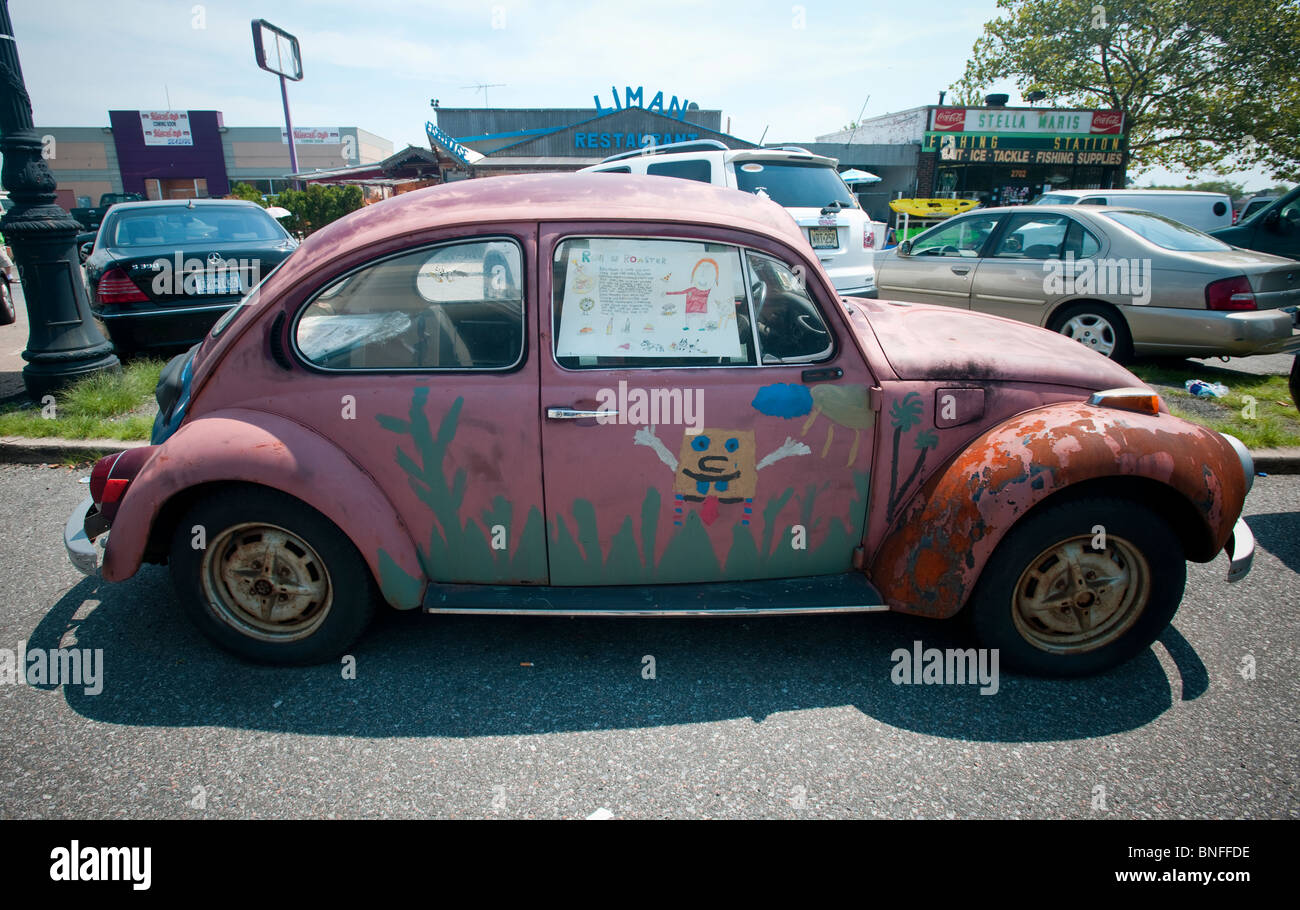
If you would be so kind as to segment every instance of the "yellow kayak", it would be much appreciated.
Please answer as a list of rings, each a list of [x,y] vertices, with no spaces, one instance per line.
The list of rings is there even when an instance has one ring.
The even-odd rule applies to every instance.
[[[979,205],[978,200],[941,198],[902,198],[890,200],[889,205],[893,211],[906,214],[911,217],[934,218],[945,218],[971,210]]]

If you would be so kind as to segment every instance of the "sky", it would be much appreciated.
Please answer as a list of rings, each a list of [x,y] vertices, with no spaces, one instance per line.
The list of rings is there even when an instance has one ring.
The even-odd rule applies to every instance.
[[[931,103],[962,74],[970,49],[986,21],[997,16],[994,0],[926,0],[925,4],[872,2],[655,0],[650,3],[621,0],[206,0],[8,0],[37,127],[108,126],[108,109],[217,109],[228,126],[282,126],[283,116],[277,78],[256,68],[249,21],[262,17],[299,37],[305,78],[288,88],[295,127],[356,126],[391,140],[396,150],[410,144],[427,147],[424,129],[433,97],[446,107],[527,107],[594,107],[593,94],[610,106],[611,87],[644,86],[646,102],[658,91],[722,111],[723,129],[748,140],[810,141],[851,121]],[[1189,175],[1152,169],[1137,182],[1182,183]],[[1249,190],[1273,185],[1265,174],[1231,175]],[[1021,103],[1012,86],[994,87],[1012,93],[1012,104]]]

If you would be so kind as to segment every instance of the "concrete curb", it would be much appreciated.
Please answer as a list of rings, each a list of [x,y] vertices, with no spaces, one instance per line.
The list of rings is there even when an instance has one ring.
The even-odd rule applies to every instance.
[[[105,440],[73,440],[57,438],[30,438],[11,436],[0,436],[0,464],[57,464],[71,458],[89,462],[103,455],[121,452],[148,443],[137,441]]]
[[[149,444],[141,441],[99,440],[73,440],[54,438],[37,439],[12,436],[0,436],[0,464],[37,464],[60,463],[69,458],[83,458],[89,462],[96,454],[110,454]],[[1251,451],[1257,472],[1268,474],[1300,474],[1300,447]]]

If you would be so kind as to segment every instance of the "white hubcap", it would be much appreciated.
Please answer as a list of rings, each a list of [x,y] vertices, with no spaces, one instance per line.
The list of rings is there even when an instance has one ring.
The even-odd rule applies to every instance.
[[[1090,313],[1081,313],[1068,320],[1061,328],[1062,334],[1107,357],[1112,356],[1116,345],[1116,337],[1114,329],[1107,319],[1099,315]]]

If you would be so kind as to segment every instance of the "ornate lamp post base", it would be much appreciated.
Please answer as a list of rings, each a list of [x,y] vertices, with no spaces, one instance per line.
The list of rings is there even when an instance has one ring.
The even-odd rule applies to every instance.
[[[28,394],[36,401],[78,378],[104,370],[120,370],[120,363],[91,316],[75,244],[80,225],[55,202],[56,182],[42,154],[42,139],[33,127],[30,101],[24,85],[6,0],[0,0],[0,81],[5,89],[0,95],[0,150],[5,158],[0,176],[15,205],[0,223],[0,229],[13,249],[29,317],[29,333],[23,376]]]

